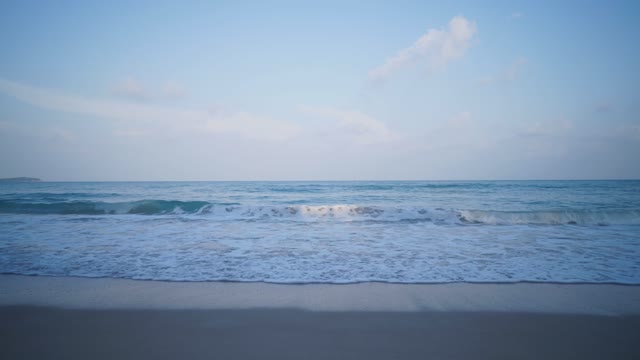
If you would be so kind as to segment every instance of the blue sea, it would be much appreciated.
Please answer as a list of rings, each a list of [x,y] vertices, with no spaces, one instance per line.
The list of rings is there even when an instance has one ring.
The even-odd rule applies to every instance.
[[[360,181],[354,182],[72,182],[0,183],[0,274],[99,277],[179,281],[259,281],[281,283],[347,283],[369,281],[408,283],[473,282],[571,282],[640,284],[640,181],[393,181],[377,182]]]

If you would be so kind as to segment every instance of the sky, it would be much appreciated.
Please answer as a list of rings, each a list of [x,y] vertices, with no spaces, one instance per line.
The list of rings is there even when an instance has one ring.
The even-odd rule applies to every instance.
[[[310,180],[640,179],[640,1],[254,1],[0,1],[0,177],[30,176],[53,181]]]

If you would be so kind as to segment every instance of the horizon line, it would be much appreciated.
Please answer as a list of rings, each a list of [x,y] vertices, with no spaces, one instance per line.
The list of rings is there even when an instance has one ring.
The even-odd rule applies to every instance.
[[[276,180],[272,179],[262,180],[240,180],[236,179],[230,180],[43,180],[37,177],[38,181],[26,181],[23,183],[54,182],[418,182],[422,181],[439,182],[462,182],[466,181],[471,182],[496,181],[640,181],[640,178],[586,178],[564,179],[560,178],[544,179],[481,179],[328,179],[322,180],[318,179],[310,180]],[[13,178],[0,178],[0,180],[7,179]],[[6,182],[11,184],[11,181]]]

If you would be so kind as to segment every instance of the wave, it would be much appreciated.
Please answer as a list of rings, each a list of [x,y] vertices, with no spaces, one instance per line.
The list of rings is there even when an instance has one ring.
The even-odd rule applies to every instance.
[[[220,219],[239,220],[264,219],[278,219],[298,221],[338,220],[350,221],[429,221],[440,224],[477,225],[481,224],[496,225],[640,225],[640,209],[622,210],[601,210],[531,211],[497,211],[477,210],[435,209],[418,206],[364,206],[348,204],[324,205],[306,205],[302,204],[258,206],[242,205],[235,203],[216,203],[204,201],[144,200],[125,202],[75,201],[67,202],[38,203],[8,200],[0,200],[0,214],[27,214],[90,215],[113,215],[124,214],[147,215],[198,215]]]
[[[185,213],[196,213],[204,207],[211,205],[209,202],[201,201],[142,200],[138,201],[109,203],[105,202],[81,201],[64,202],[42,203],[30,203],[11,201],[0,201],[0,213],[29,214],[49,214],[72,215],[94,215],[127,214],[154,215]]]
[[[640,209],[633,210],[573,210],[551,211],[524,211],[520,212],[464,210],[459,212],[459,216],[460,220],[467,223],[499,225],[561,225],[565,224],[572,225],[640,225]]]

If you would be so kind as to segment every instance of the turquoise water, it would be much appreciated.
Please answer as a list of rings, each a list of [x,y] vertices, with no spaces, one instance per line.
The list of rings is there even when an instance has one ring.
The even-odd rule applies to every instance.
[[[0,273],[101,277],[186,281],[212,281],[322,282],[341,283],[365,281],[407,282],[593,282],[640,283],[640,181],[542,181],[390,182],[190,182],[0,183]]]

